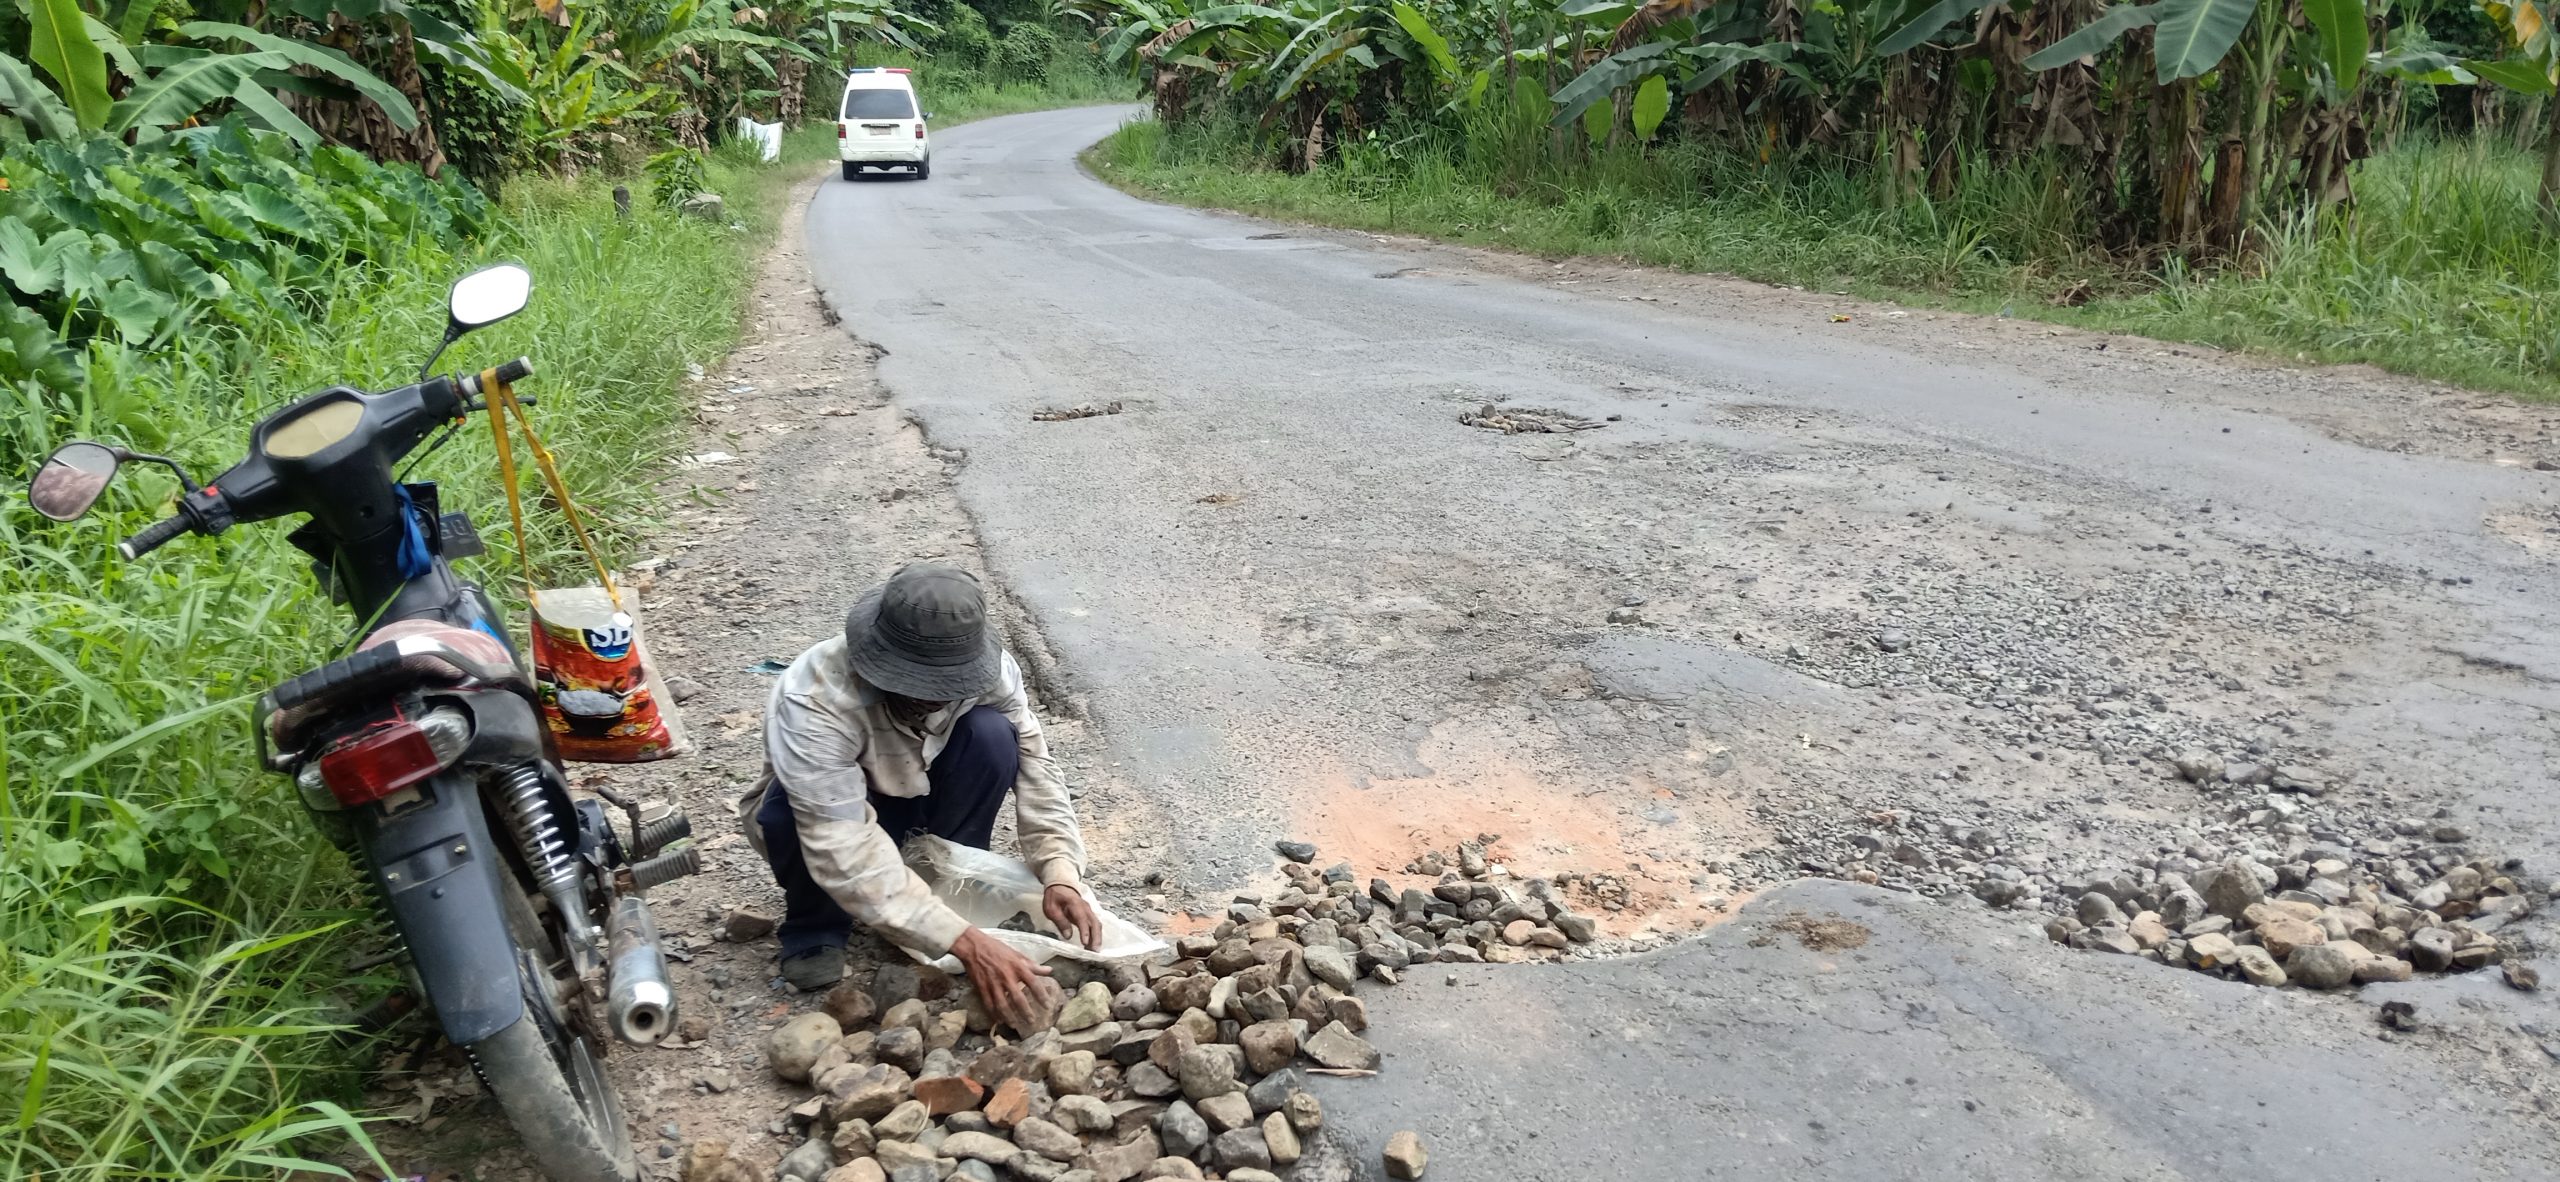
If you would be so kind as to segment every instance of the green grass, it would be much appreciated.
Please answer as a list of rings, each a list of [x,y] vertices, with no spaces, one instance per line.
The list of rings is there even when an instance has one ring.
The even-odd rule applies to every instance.
[[[340,1014],[395,984],[390,967],[350,977],[349,958],[385,944],[340,855],[315,832],[281,779],[256,770],[250,702],[258,692],[343,650],[351,623],[314,588],[282,522],[239,528],[217,539],[184,538],[134,565],[114,559],[113,542],[164,513],[175,483],[153,470],[130,470],[92,518],[62,526],[37,519],[14,489],[0,504],[0,1177],[86,1182],[143,1178],[267,1178],[367,1142],[355,1104],[362,1056],[333,1033]],[[790,193],[835,154],[831,123],[787,135],[781,165],[762,167],[734,148],[709,154],[706,176],[733,222],[717,225],[654,207],[646,177],[629,177],[634,216],[615,215],[610,176],[512,182],[500,198],[499,230],[457,254],[432,240],[385,244],[308,295],[309,317],[195,334],[158,353],[93,361],[93,390],[52,422],[59,434],[147,442],[208,475],[239,456],[254,419],[277,404],[335,383],[379,389],[408,381],[443,327],[446,284],[475,265],[522,261],[537,277],[527,312],[455,345],[443,368],[468,369],[524,353],[535,361],[533,416],[615,561],[653,524],[649,479],[684,434],[687,363],[715,364],[737,341],[758,262]],[[1130,87],[1065,57],[1036,85],[957,70],[918,75],[937,124],[1071,103],[1125,98]],[[462,565],[523,612],[485,421],[477,420],[418,470],[479,523],[493,553]],[[530,545],[545,578],[589,578],[558,516],[536,511]]]
[[[113,541],[162,513],[173,482],[146,469],[127,473],[102,513],[70,526],[41,522],[13,492],[0,514],[0,1070],[0,1178],[90,1179],[271,1177],[315,1139],[323,1153],[355,1136],[353,1055],[325,1033],[339,1007],[391,983],[386,969],[349,981],[348,955],[380,945],[340,856],[313,831],[279,779],[256,770],[249,698],[341,648],[350,623],[315,590],[282,522],[241,528],[217,539],[183,539],[136,564],[113,558]],[[617,555],[650,520],[646,480],[676,440],[690,405],[681,384],[686,362],[715,363],[738,337],[744,300],[785,191],[831,150],[824,128],[792,138],[792,167],[763,169],[715,153],[710,172],[741,225],[715,225],[648,207],[618,219],[605,180],[516,183],[502,196],[502,229],[458,258],[430,242],[336,275],[313,316],[128,359],[75,416],[83,433],[132,439],[136,423],[205,476],[237,456],[258,412],[331,383],[383,388],[409,379],[440,332],[445,284],[483,260],[519,259],[537,276],[527,313],[456,345],[450,369],[530,355],[536,418]],[[502,592],[516,588],[485,425],[477,422],[421,468],[484,527],[496,552],[470,572]],[[533,541],[545,570],[584,579],[552,514]]]
[[[2364,164],[2356,206],[2316,227],[2293,222],[2269,227],[2270,248],[2242,269],[2137,271],[2087,249],[2092,230],[2058,194],[2053,161],[2030,160],[2004,169],[1972,167],[1951,196],[1886,203],[1866,176],[1836,167],[1760,161],[1691,145],[1610,149],[1559,162],[1536,121],[1480,118],[1463,130],[1368,135],[1343,147],[1338,161],[1306,175],[1279,171],[1247,125],[1206,118],[1171,129],[1146,121],[1124,128],[1087,157],[1099,175],[1144,196],[1338,226],[1415,234],[1548,256],[1594,255],[1918,304],[1931,304],[2257,351],[2302,361],[2367,362],[2398,371],[2536,398],[2560,397],[2560,239],[2534,224],[2532,159],[2511,150],[2470,143],[2409,143]]]

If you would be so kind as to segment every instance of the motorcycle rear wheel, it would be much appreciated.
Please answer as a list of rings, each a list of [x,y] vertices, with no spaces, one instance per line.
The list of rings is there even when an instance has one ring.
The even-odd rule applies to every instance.
[[[509,924],[522,955],[519,966],[525,995],[525,1012],[514,1024],[466,1048],[482,1080],[526,1148],[552,1182],[633,1182],[639,1175],[628,1128],[589,1032],[556,1002],[552,978],[536,961],[553,953],[551,938],[519,891],[509,890]]]

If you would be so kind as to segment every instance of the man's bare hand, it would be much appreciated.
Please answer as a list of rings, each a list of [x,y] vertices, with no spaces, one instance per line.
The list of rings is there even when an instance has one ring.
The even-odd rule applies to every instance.
[[[1044,913],[1053,925],[1065,936],[1080,943],[1089,950],[1098,950],[1102,933],[1094,910],[1079,890],[1069,885],[1059,884],[1047,887],[1043,896]]]
[[[963,964],[971,983],[990,1012],[1025,1035],[1039,1026],[1038,990],[1043,986],[1039,979],[1050,975],[1051,969],[1033,963],[1026,956],[974,926],[953,943],[951,951]]]

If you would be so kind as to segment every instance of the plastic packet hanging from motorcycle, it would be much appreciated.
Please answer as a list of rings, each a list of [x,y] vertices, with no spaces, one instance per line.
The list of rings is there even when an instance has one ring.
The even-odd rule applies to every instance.
[[[541,711],[562,758],[569,761],[623,763],[654,761],[683,753],[686,746],[681,723],[656,671],[645,655],[636,589],[619,587],[622,605],[617,611],[613,595],[600,585],[537,591],[533,597],[531,647]]]
[[[653,761],[684,753],[686,743],[672,703],[644,650],[637,589],[618,586],[579,515],[553,455],[542,442],[509,385],[491,370],[484,385],[501,485],[505,491],[531,613],[530,642],[540,711],[564,761],[625,763]],[[537,468],[598,580],[598,585],[547,590],[536,588],[508,421],[511,417],[523,436]]]

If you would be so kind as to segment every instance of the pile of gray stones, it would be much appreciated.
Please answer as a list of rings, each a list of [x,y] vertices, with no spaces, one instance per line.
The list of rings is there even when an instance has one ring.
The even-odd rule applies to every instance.
[[[1808,832],[1748,863],[1710,866],[1743,882],[1778,881],[1805,873],[1952,900],[1968,896],[1995,909],[2046,913],[2045,933],[2074,948],[2129,955],[2268,985],[2326,989],[2504,964],[2532,953],[2509,928],[2560,895],[2560,885],[2527,873],[2521,860],[2481,856],[2470,833],[2440,810],[2416,816],[2369,792],[2347,792],[2312,768],[2223,758],[2193,749],[2158,760],[2165,773],[2201,796],[2213,813],[2170,822],[2092,815],[2064,801],[1937,808],[1897,800],[1854,823]],[[2505,974],[2519,988],[2532,988],[2531,969],[2516,963]]]
[[[2160,872],[2144,882],[2129,873],[2088,885],[2068,914],[2053,916],[2044,927],[2051,939],[2079,948],[2139,956],[2159,962],[2240,977],[2256,985],[2333,989],[2353,984],[2409,980],[2414,972],[2468,971],[2503,962],[2506,954],[2494,932],[2532,911],[2549,892],[2499,863],[2475,859],[2419,870],[2405,861],[2377,870],[2343,847],[2306,846],[2285,856],[2237,857],[2192,873]]]
[[[1561,894],[1577,883],[1608,911],[1623,905],[1624,886],[1604,875],[1514,879],[1485,853],[1498,838],[1486,835],[1458,845],[1452,855],[1426,850],[1404,868],[1407,873],[1436,879],[1428,890],[1417,887],[1396,888],[1382,879],[1371,879],[1364,896],[1351,896],[1351,924],[1339,929],[1356,936],[1364,967],[1396,970],[1418,962],[1509,963],[1552,957],[1596,938],[1597,920],[1571,910]],[[1353,878],[1348,864],[1337,865],[1317,876],[1306,869],[1315,851],[1303,843],[1278,843],[1298,891],[1337,890]]]
[[[1347,865],[1316,871],[1311,847],[1281,842],[1288,885],[1273,897],[1238,896],[1213,931],[1179,938],[1169,958],[1098,966],[1054,960],[1043,1015],[1027,1032],[999,1023],[964,982],[927,967],[885,963],[864,983],[846,981],[766,1035],[764,1052],[777,1077],[812,1091],[786,1118],[802,1137],[772,1176],[783,1182],[1116,1182],[1164,1178],[1275,1182],[1306,1156],[1324,1115],[1305,1073],[1364,1076],[1380,1068],[1359,983],[1396,984],[1401,969],[1418,962],[1520,959],[1590,936],[1590,923],[1543,898],[1467,877],[1491,873],[1479,846],[1463,846],[1458,866],[1429,892],[1354,883]],[[683,1182],[766,1182],[766,1176],[718,1140],[689,1145],[680,1166]],[[1422,1179],[1429,1155],[1418,1134],[1402,1131],[1378,1150],[1388,1178]]]

